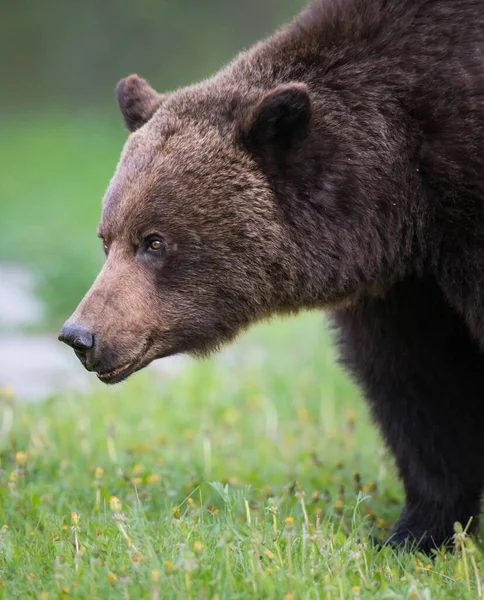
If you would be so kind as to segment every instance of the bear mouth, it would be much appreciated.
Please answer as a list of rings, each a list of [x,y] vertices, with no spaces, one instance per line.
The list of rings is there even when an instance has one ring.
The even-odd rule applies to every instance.
[[[124,380],[137,371],[149,364],[150,360],[146,360],[147,346],[138,355],[135,359],[113,369],[100,373],[95,373],[100,381],[106,384],[114,384],[119,383]]]
[[[97,376],[100,381],[107,384],[115,384],[121,382],[135,372],[138,368],[135,363],[131,362],[116,368],[110,371],[101,373],[97,373]]]

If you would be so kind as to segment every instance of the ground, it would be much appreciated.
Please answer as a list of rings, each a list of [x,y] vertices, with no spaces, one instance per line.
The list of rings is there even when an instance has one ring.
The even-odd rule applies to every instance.
[[[383,537],[400,512],[403,496],[391,458],[385,450],[358,391],[337,365],[327,323],[321,314],[315,313],[262,325],[247,333],[237,344],[215,359],[190,363],[181,373],[163,376],[147,370],[120,387],[86,394],[64,394],[40,404],[24,404],[12,389],[1,391],[0,419],[0,598],[153,598],[230,598],[309,599],[401,598],[442,599],[483,597],[484,558],[477,542],[458,537],[457,549],[431,557],[382,549],[369,542],[370,536]],[[49,308],[48,326],[56,327],[75,305],[101,261],[101,249],[95,237],[100,198],[121,146],[123,131],[116,125],[97,126],[89,117],[76,123],[59,118],[50,122],[3,128],[11,149],[2,159],[8,167],[0,180],[0,197],[12,199],[10,207],[0,202],[0,223],[9,223],[0,236],[0,259],[21,261],[40,274],[40,291]],[[25,177],[24,162],[31,161],[32,177]],[[55,296],[60,285],[66,293]]]

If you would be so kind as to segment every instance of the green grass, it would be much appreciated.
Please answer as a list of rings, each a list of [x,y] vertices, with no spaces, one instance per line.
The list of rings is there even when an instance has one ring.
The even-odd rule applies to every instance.
[[[5,598],[256,598],[423,598],[477,598],[476,581],[484,567],[483,555],[470,542],[465,552],[443,553],[433,560],[413,554],[394,553],[389,547],[380,552],[368,541],[368,535],[384,536],[400,509],[403,496],[391,462],[370,422],[363,401],[336,365],[322,316],[314,314],[258,327],[245,335],[231,351],[211,361],[190,363],[184,372],[163,379],[147,372],[114,389],[103,388],[87,397],[58,397],[40,405],[28,406],[13,402],[13,427],[9,427],[10,402],[4,397],[0,484],[1,528],[0,539],[0,597]]]

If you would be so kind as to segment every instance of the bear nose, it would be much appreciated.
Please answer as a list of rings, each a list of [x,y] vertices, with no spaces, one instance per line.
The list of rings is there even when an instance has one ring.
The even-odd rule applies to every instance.
[[[94,343],[94,336],[84,327],[77,325],[73,326],[68,321],[62,328],[58,337],[59,341],[63,342],[75,349],[79,351],[84,352],[92,348]]]

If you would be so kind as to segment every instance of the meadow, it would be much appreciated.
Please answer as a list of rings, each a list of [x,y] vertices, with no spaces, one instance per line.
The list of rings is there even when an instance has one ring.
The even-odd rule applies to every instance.
[[[149,370],[114,388],[97,387],[90,395],[64,394],[34,405],[24,404],[13,389],[0,390],[0,598],[170,599],[322,599],[394,598],[438,599],[483,597],[484,559],[478,541],[457,530],[454,548],[436,551],[432,557],[380,547],[372,540],[383,539],[402,508],[403,494],[393,463],[370,419],[361,395],[337,363],[332,333],[324,314],[308,313],[290,319],[275,320],[252,329],[218,357],[189,363],[180,372],[162,376]],[[82,113],[77,116],[51,115],[2,126],[0,197],[0,261],[25,265],[38,276],[38,290],[48,309],[43,329],[53,333],[84,294],[103,258],[96,232],[101,198],[119,154],[125,134],[117,121]]]

